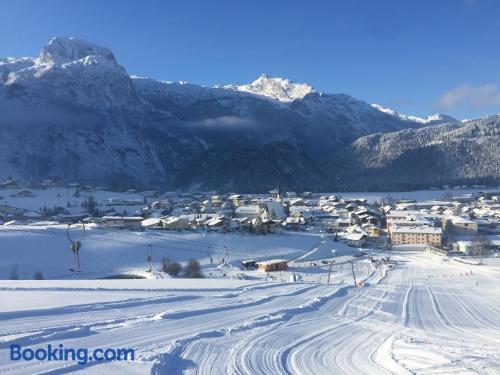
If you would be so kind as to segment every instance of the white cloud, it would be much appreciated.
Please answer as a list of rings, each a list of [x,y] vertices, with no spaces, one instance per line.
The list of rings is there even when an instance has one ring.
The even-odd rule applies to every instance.
[[[238,127],[251,126],[255,124],[253,120],[243,118],[235,116],[219,116],[221,117],[208,118],[191,123],[196,126],[219,127]]]
[[[462,84],[455,88],[446,92],[437,100],[436,105],[441,108],[450,110],[451,109],[464,108],[471,109],[485,109],[498,108],[500,105],[500,92],[496,84],[492,84],[478,85],[476,86],[468,84]]]

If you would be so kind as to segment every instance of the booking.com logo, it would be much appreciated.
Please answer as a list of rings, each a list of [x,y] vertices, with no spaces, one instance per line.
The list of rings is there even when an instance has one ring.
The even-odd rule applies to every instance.
[[[99,362],[104,361],[133,361],[135,358],[135,353],[133,349],[129,349],[97,348],[89,352],[88,348],[65,348],[63,344],[55,345],[48,344],[47,347],[33,349],[29,348],[23,348],[19,345],[13,343],[10,347],[10,360],[15,361],[23,360],[24,361],[75,361],[80,365],[84,365],[91,361],[95,361]]]

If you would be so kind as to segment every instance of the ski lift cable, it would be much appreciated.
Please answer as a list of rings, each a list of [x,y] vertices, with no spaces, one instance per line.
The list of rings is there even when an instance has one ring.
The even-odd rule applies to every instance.
[[[106,231],[119,234],[142,239],[146,238],[150,240],[157,241],[165,241],[164,238],[168,238],[173,242],[180,242],[193,243],[194,245],[206,248],[206,247],[211,248],[217,247],[221,248],[226,249],[226,253],[230,249],[235,250],[228,253],[243,256],[247,253],[246,252],[238,249],[232,248],[228,248],[227,246],[193,240],[178,238],[180,237],[176,237],[172,240],[170,236],[167,235],[162,238],[156,238],[159,237],[163,237],[161,233],[155,233],[155,236],[147,236],[152,232],[145,232],[143,236],[142,233],[138,233],[128,232],[122,230],[107,228],[96,228],[96,230]],[[204,251],[200,249],[195,251],[202,252]],[[186,243],[182,243],[183,245]]]
[[[13,228],[11,225],[8,229],[4,229],[0,228],[0,230],[11,230],[21,232],[29,233],[33,234],[34,233],[46,235],[52,235],[58,237],[67,237],[66,233],[61,233],[57,231],[47,229],[43,230],[35,229],[29,229]],[[137,242],[124,240],[120,240],[107,238],[99,238],[87,237],[87,240],[97,242],[104,242],[120,244],[134,246],[141,245],[141,244],[145,246],[146,242]],[[202,254],[206,254],[205,250],[197,249],[191,249],[183,247],[173,246],[158,245],[156,247],[161,249],[170,250],[179,250],[193,252]],[[243,255],[241,254],[229,253],[235,255]]]

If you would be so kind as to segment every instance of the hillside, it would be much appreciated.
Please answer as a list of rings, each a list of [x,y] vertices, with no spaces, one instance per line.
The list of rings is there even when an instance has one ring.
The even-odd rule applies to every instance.
[[[320,93],[308,84],[262,75],[250,84],[207,87],[181,82],[168,82],[129,75],[109,49],[75,38],[53,38],[37,57],[0,58],[0,179],[11,176],[28,181],[57,176],[66,182],[75,181],[109,186],[191,190],[196,189],[249,192],[260,192],[275,187],[279,173],[286,189],[322,191],[338,189],[362,190],[425,188],[436,184],[498,181],[498,117],[463,124],[448,116],[440,114],[424,118],[404,115],[377,105],[371,105],[347,95]]]
[[[492,116],[464,123],[445,124],[417,129],[410,129],[384,134],[376,134],[360,138],[337,154],[336,158],[329,162],[329,169],[336,177],[335,185],[338,189],[383,190],[401,190],[453,184],[461,185],[475,183],[498,184],[500,180],[500,155],[498,151],[500,142],[500,116]]]
[[[306,84],[296,84],[289,80],[262,76],[249,85],[232,85],[209,88],[180,82],[163,82],[129,75],[108,49],[76,38],[54,38],[41,51],[38,57],[0,58],[0,178],[11,176],[29,180],[59,177],[63,180],[126,186],[156,186],[169,189],[178,188],[210,187],[244,191],[248,189],[248,181],[258,182],[252,189],[261,190],[275,185],[279,169],[285,183],[312,189],[317,182],[326,178],[316,167],[338,149],[364,135],[397,130],[422,125],[389,115],[347,95],[319,93]],[[198,160],[210,161],[209,169],[201,165]],[[259,166],[267,166],[268,172],[262,175]]]

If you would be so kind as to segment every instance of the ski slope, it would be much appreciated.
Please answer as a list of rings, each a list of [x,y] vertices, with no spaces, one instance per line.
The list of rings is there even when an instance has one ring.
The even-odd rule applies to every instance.
[[[471,266],[426,253],[399,252],[391,254],[394,266],[366,272],[362,262],[356,269],[357,278],[366,280],[363,289],[352,286],[350,267],[337,267],[331,283],[292,283],[211,279],[199,280],[166,279],[158,280],[92,280],[0,281],[0,371],[15,374],[61,374],[71,372],[86,374],[195,374],[500,374],[500,292],[497,287],[500,277],[500,269],[493,260],[482,266]],[[33,347],[54,343],[72,347],[96,347],[135,348],[136,360],[132,362],[89,363],[84,367],[72,362],[14,362],[8,360],[9,346],[12,342]]]

